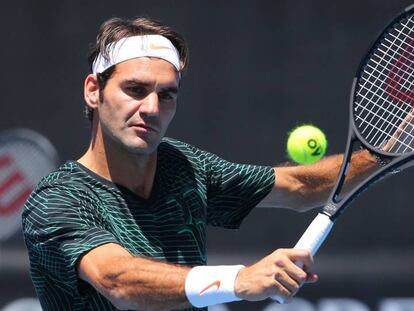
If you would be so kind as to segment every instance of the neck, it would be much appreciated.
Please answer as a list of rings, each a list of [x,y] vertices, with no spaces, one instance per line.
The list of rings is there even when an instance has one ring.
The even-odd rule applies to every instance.
[[[100,130],[97,133],[92,140],[87,151],[78,161],[80,163],[100,176],[115,183],[119,184],[127,188],[141,197],[146,198],[150,197],[153,186],[155,176],[157,160],[157,152],[147,155],[139,155],[130,153],[119,147],[105,142]]]

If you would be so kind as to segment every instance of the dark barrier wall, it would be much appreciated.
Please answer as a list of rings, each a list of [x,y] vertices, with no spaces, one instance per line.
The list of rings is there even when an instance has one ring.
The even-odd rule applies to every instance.
[[[328,154],[338,153],[343,150],[347,133],[349,92],[352,78],[361,57],[377,34],[391,18],[411,2],[402,0],[374,1],[355,0],[339,1],[286,1],[188,1],[101,1],[6,1],[0,11],[0,82],[0,131],[18,127],[30,128],[48,137],[58,150],[61,160],[78,158],[85,151],[89,136],[89,124],[83,117],[82,85],[88,70],[86,60],[89,44],[93,41],[100,23],[108,17],[117,16],[130,17],[141,15],[153,17],[173,26],[186,37],[190,50],[190,68],[183,78],[177,115],[167,134],[211,151],[231,161],[272,165],[286,161],[285,148],[287,132],[296,125],[309,122],[316,124],[325,131],[329,141]],[[414,171],[408,171],[377,185],[359,199],[340,221],[329,239],[315,259],[321,281],[303,289],[300,296],[306,300],[300,310],[341,310],[328,308],[325,300],[339,297],[355,299],[348,305],[342,301],[338,304],[344,307],[361,302],[360,310],[391,310],[385,299],[391,297],[414,297],[414,240],[412,192]],[[209,229],[209,244],[210,263],[251,263],[279,247],[291,247],[314,216],[314,212],[299,214],[286,210],[258,209],[251,214],[239,231]],[[34,296],[27,272],[27,262],[20,234],[0,246],[0,307],[17,298]],[[252,304],[240,303],[230,305],[231,310],[265,310],[269,302]],[[414,310],[414,303],[409,303],[406,310]],[[283,310],[276,307],[267,310]]]

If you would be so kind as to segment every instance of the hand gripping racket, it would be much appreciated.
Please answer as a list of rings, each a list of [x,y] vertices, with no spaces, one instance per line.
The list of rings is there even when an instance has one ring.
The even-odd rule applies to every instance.
[[[295,246],[296,249],[307,249],[314,255],[328,235],[335,221],[352,201],[372,184],[386,176],[412,166],[414,161],[414,113],[413,109],[414,101],[414,5],[407,8],[386,27],[363,58],[353,81],[350,100],[350,118],[347,145],[340,171],[334,188],[321,212],[317,215]],[[362,147],[367,149],[381,164],[367,177],[346,194],[340,197],[339,195],[347,175],[352,153],[357,143]],[[284,298],[279,296],[272,296],[277,302],[284,303]]]

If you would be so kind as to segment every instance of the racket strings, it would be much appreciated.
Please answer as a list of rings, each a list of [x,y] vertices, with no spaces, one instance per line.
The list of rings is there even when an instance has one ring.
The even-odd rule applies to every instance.
[[[392,138],[391,136],[392,143],[389,147],[390,150],[394,152],[401,152],[412,151],[412,147],[414,138],[411,134],[413,131],[413,126],[410,122],[413,116],[412,103],[414,101],[413,82],[413,64],[414,54],[410,51],[413,51],[413,24],[412,19],[409,19],[407,23],[402,25],[402,30],[396,29],[394,30],[399,34],[396,37],[391,31],[390,36],[399,42],[399,46],[398,51],[403,49],[403,51],[399,56],[395,66],[391,68],[388,76],[390,79],[388,83],[387,94],[392,97],[400,103],[404,103],[408,101],[412,104],[406,105],[408,108],[407,113],[401,122],[401,116],[398,120],[400,124],[395,133]],[[409,42],[407,43],[398,36],[402,36]],[[390,44],[390,39],[386,38],[384,39]]]
[[[379,133],[387,135],[390,130],[398,131],[398,123],[403,123],[404,121],[403,117],[407,112],[395,105],[390,105],[395,108],[391,111],[393,117],[392,121],[383,116],[389,111],[377,102],[374,102],[375,108],[380,110],[376,112],[377,122],[371,127],[370,131],[366,134],[366,138],[372,138],[371,141],[376,137],[371,137],[373,133],[377,135],[377,139],[371,143],[375,146],[381,145]],[[363,117],[360,115],[356,115],[357,120],[361,120],[363,122],[367,125],[373,125],[370,123],[371,119],[367,119],[367,116]],[[383,121],[383,125],[387,125],[385,129],[379,128],[378,132],[377,124],[381,121]],[[373,112],[364,106],[360,106],[368,114]],[[410,131],[406,131],[410,137],[410,138],[414,138]],[[360,95],[365,100],[369,100],[368,96]],[[410,147],[409,145],[402,143],[406,147]],[[368,126],[362,131],[364,133]],[[373,131],[377,129],[377,132]]]
[[[385,37],[385,41],[388,41],[388,46],[383,43],[378,47],[378,51],[383,53],[381,58],[377,62],[374,57],[371,61],[378,65],[374,68],[368,62],[368,66],[375,69],[376,73],[381,75],[387,79],[387,85],[386,90],[388,95],[394,96],[394,99],[399,97],[393,95],[392,92],[395,91],[401,94],[402,92],[395,87],[399,84],[400,89],[404,87],[408,88],[410,87],[405,86],[406,82],[412,83],[412,77],[411,73],[408,73],[407,68],[411,67],[406,65],[407,61],[413,62],[409,58],[405,57],[406,52],[408,52],[412,58],[414,55],[408,51],[407,46],[404,50],[402,55],[399,51],[404,44],[405,46],[405,42],[400,39],[399,36],[390,33],[390,37],[395,40],[392,41]],[[402,84],[400,77],[397,82],[396,75],[389,75],[397,67],[400,73],[402,68],[398,67],[406,67],[404,74],[409,74],[410,76]],[[387,68],[391,65],[392,66],[387,75],[386,76],[384,72],[384,67]],[[405,34],[401,31],[395,30],[399,35],[405,36]],[[381,85],[377,85],[378,90],[382,91]],[[410,106],[410,105],[401,100],[401,103]],[[402,29],[409,29],[404,24]],[[383,71],[379,71],[376,67],[380,67]],[[385,47],[387,49],[382,51],[381,47]],[[401,62],[401,58],[405,60],[405,62]],[[396,45],[399,48],[395,49]],[[390,87],[393,90],[389,91]],[[396,66],[397,62],[399,66]],[[378,78],[382,78],[380,75]],[[391,63],[393,61],[396,63]],[[398,60],[396,57],[397,54]],[[381,64],[384,63],[384,66]]]
[[[380,109],[382,113],[384,113],[388,111],[380,102],[377,101],[379,100],[384,98],[380,97],[385,93],[376,93],[369,89],[366,89],[367,93],[370,93],[373,97],[378,96],[378,100],[371,103],[376,107],[374,108]],[[401,115],[405,115],[407,113],[406,109],[402,108],[397,105],[393,103],[390,103],[390,107],[393,107],[393,116],[398,120],[402,122],[404,119],[403,117],[398,115],[398,113],[401,113]],[[359,108],[363,109],[367,112],[371,112],[373,111],[369,109],[362,105],[358,103],[357,102],[356,107]],[[370,97],[361,92],[359,95],[362,99],[367,100],[371,100],[372,97]],[[387,122],[391,125],[395,127],[395,124],[392,122]],[[385,119],[380,117],[382,116],[378,114],[377,116],[383,120],[387,120]],[[357,118],[362,118],[358,114]],[[407,105],[409,109],[411,106]]]
[[[391,110],[393,119],[390,120],[383,116],[389,111],[385,109],[378,101],[372,103],[376,109],[381,110],[376,112],[375,116],[378,118],[376,124],[374,124],[366,135],[366,138],[370,138],[371,135],[376,128],[375,126],[379,123],[377,122],[383,121],[383,124],[389,125],[383,130],[380,131],[384,134],[387,134],[391,129],[395,130],[399,129],[398,128],[397,122],[401,123],[404,122],[404,115],[406,114],[406,110],[403,109],[392,103],[390,105],[395,109]],[[372,120],[367,118],[371,112],[372,114],[372,109],[369,109],[362,105],[357,104],[357,107],[363,109],[367,114],[365,117],[357,114],[356,119],[360,120],[367,125],[373,125],[369,122]],[[377,146],[380,144],[379,137],[373,143],[373,145]],[[367,101],[371,99],[364,95],[360,94],[361,98]],[[411,132],[406,133],[412,138],[414,138],[414,134]],[[379,94],[371,92],[372,91],[368,90],[370,92],[374,95],[379,95]],[[370,127],[366,127],[366,128],[362,130],[362,134],[363,132]]]
[[[354,98],[354,120],[360,134],[372,147],[394,153],[404,153],[414,151],[414,128],[413,124],[414,82],[414,24],[412,16],[392,25],[392,29],[388,31],[374,49],[364,67],[359,80]]]
[[[405,47],[403,53],[399,55],[397,62],[399,66],[392,67],[392,69],[398,68],[398,72],[403,72],[403,74],[407,74],[411,77],[402,83],[399,83],[401,79],[395,80],[394,77],[396,75],[399,79],[398,74],[395,74],[391,70],[392,74],[389,74],[390,84],[393,83],[392,88],[393,91],[397,91],[398,95],[402,95],[404,96],[408,94],[404,92],[404,86],[405,82],[412,78],[412,73],[411,67],[412,69],[414,55],[408,50],[413,48],[412,29],[407,28],[405,24],[403,29],[409,29],[410,33],[409,32],[408,37],[412,39]],[[412,89],[405,88],[409,94],[408,98],[412,101],[414,100],[413,93]],[[400,40],[396,35],[391,34],[389,35],[397,40]],[[398,85],[403,91],[401,91],[396,88]],[[405,45],[405,42],[400,42],[401,46]],[[386,41],[390,42],[389,39],[386,38]],[[404,35],[401,31],[397,32]]]
[[[406,91],[410,93],[412,93],[412,91],[409,86],[412,86],[413,74],[413,72],[406,71],[405,73],[408,77],[410,79],[405,79],[401,85],[397,85],[399,86],[401,90],[396,89],[397,84],[394,85],[392,89],[393,91],[398,93],[401,96],[407,95]],[[387,79],[390,76],[385,75],[384,72],[379,71],[375,66],[374,68],[371,64],[367,64],[367,67],[377,74],[380,78],[375,82],[380,81],[379,79],[383,78]],[[394,97],[394,99],[396,99],[401,100],[401,104],[408,106],[410,106],[410,104],[405,102],[400,99],[402,98],[395,95],[393,95],[388,89],[387,94]],[[410,96],[405,96],[412,101],[414,100],[413,96],[410,94]],[[379,66],[380,65],[377,61],[373,59],[372,62],[373,63]],[[370,91],[370,89],[365,87],[364,83],[363,85],[362,83],[361,88],[365,88],[366,90]],[[382,85],[375,85],[376,87],[380,87]]]
[[[374,95],[371,101],[377,105],[379,100],[383,100],[383,94],[378,94],[377,92],[383,90],[377,86],[382,85],[383,81],[378,73],[382,71],[384,67],[390,66],[391,60],[397,52],[397,50],[393,50],[391,47],[395,45],[395,42],[400,39],[396,36],[393,36],[394,41],[387,40],[392,44],[385,45],[381,42],[380,48],[382,45],[385,49],[385,51],[381,50],[383,54],[380,56],[378,52],[372,54],[378,58],[377,62],[373,56],[371,60],[375,63],[375,66],[370,66],[370,63],[368,61],[368,67],[375,70],[376,74],[369,72],[366,68],[365,73],[361,78],[364,82],[361,86],[361,88],[366,90]],[[368,133],[367,136],[369,138],[375,128],[378,124],[379,118],[377,121]],[[388,54],[391,57],[387,60],[385,59]],[[375,91],[371,91],[375,85]],[[379,66],[380,70],[377,69]],[[369,87],[366,86],[368,83]],[[384,112],[383,110],[381,116]],[[362,94],[364,93],[360,92]]]

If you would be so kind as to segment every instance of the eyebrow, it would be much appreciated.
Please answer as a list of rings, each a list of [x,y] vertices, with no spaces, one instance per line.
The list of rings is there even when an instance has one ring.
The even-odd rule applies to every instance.
[[[137,86],[150,87],[152,83],[146,82],[141,80],[133,79],[129,79],[125,80],[122,80],[120,84],[124,86]],[[161,88],[161,91],[170,93],[177,94],[179,90],[179,88],[175,86],[166,86],[168,87]]]

